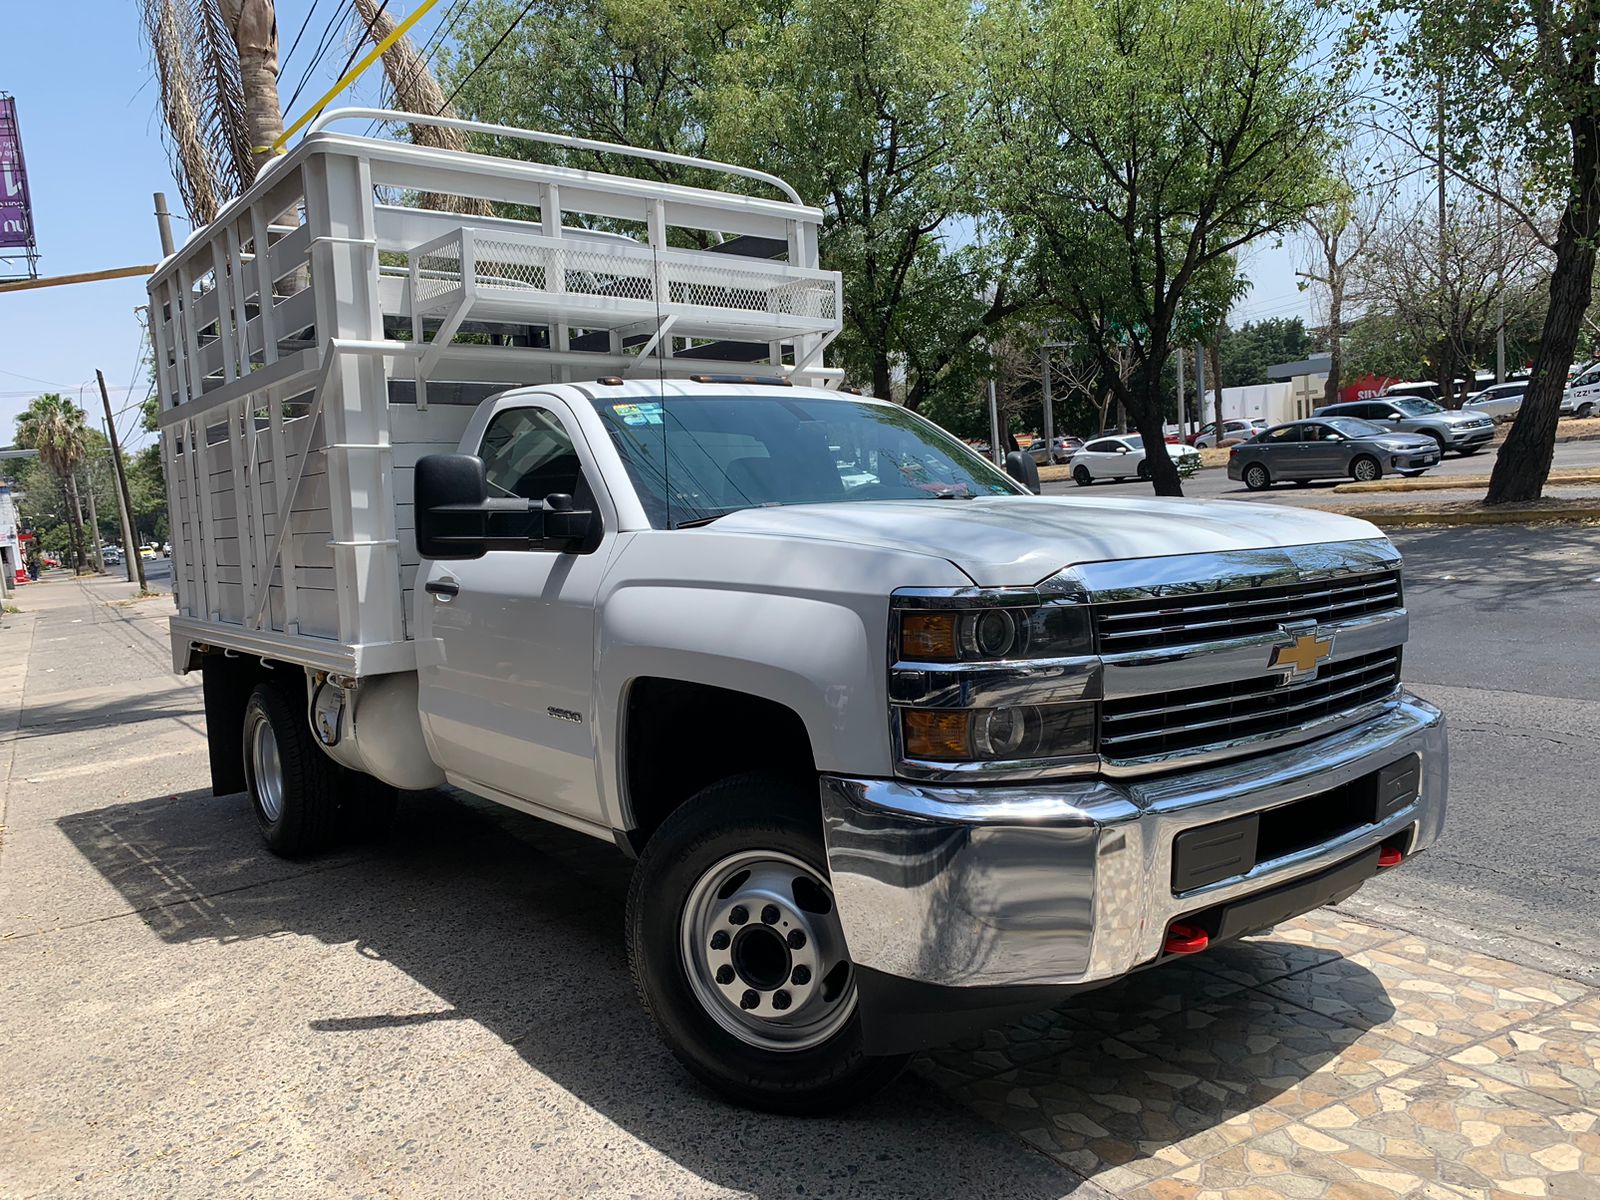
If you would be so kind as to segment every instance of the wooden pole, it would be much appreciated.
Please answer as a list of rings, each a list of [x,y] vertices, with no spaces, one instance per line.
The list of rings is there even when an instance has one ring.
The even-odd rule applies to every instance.
[[[0,292],[27,290],[140,276],[147,276],[154,272],[157,264],[144,265],[36,279],[11,281],[0,283]]]

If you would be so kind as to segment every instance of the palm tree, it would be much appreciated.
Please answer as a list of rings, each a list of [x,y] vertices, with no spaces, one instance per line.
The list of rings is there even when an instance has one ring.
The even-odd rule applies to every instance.
[[[56,393],[47,393],[34,399],[17,420],[16,442],[20,447],[38,449],[40,460],[68,493],[69,527],[76,570],[85,565],[80,514],[81,510],[75,471],[88,453],[88,433],[83,411]]]

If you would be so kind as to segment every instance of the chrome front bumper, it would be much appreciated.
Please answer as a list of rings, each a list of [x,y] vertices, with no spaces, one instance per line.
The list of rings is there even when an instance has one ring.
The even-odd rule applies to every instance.
[[[1148,780],[1091,780],[1014,786],[966,787],[823,776],[821,788],[829,869],[853,962],[884,975],[944,987],[1075,986],[1112,980],[1159,957],[1171,922],[1317,874],[1392,839],[1409,836],[1407,855],[1425,848],[1438,837],[1446,808],[1447,762],[1444,718],[1438,710],[1407,693],[1394,707],[1355,727],[1275,754]],[[1338,788],[1413,754],[1421,756],[1418,797],[1377,822],[1256,865],[1242,874],[1177,894],[1173,893],[1173,839],[1186,829],[1260,812]]]

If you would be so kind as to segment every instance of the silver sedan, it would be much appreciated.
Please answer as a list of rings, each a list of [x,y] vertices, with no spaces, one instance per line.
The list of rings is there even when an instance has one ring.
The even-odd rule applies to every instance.
[[[1262,490],[1281,480],[1303,483],[1319,479],[1348,478],[1363,482],[1377,480],[1388,471],[1413,477],[1439,462],[1441,452],[1437,443],[1427,435],[1390,431],[1370,422],[1345,416],[1290,422],[1267,430],[1251,440],[1231,448],[1227,471],[1230,479],[1243,481],[1250,490]]]

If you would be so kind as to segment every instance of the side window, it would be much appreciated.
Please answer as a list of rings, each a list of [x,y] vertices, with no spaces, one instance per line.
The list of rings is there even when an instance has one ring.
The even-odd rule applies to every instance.
[[[1300,438],[1299,427],[1291,425],[1287,425],[1271,431],[1260,439],[1264,442],[1278,444],[1298,442]]]
[[[1083,449],[1088,452],[1095,453],[1115,453],[1119,443],[1109,439],[1101,439],[1089,443]]]
[[[490,498],[514,497],[540,501],[552,494],[571,494],[576,509],[593,509],[593,494],[585,479],[570,435],[555,412],[531,407],[505,410],[492,418],[480,444],[479,455],[484,460]],[[527,536],[539,527],[536,515],[492,514],[489,520],[489,532],[494,536],[510,537]]]

